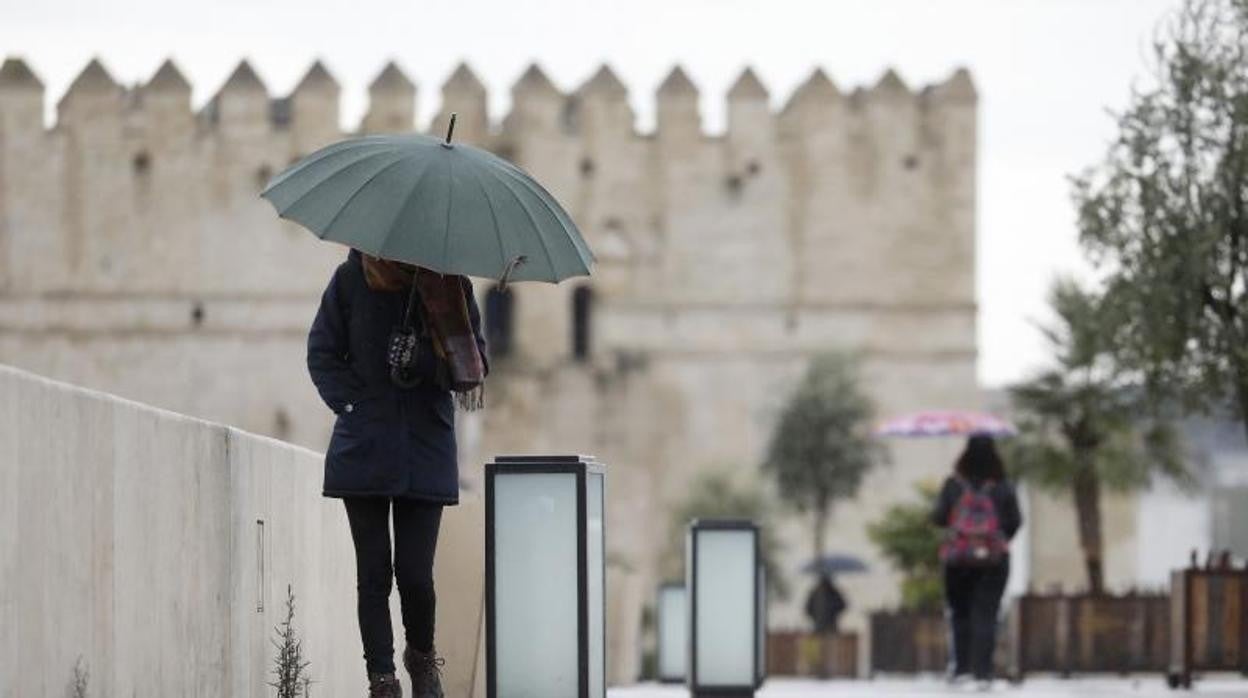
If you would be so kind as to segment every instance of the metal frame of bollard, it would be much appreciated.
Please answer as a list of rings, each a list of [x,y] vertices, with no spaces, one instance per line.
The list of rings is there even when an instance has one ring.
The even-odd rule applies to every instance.
[[[485,466],[485,528],[486,682],[487,698],[507,698],[506,694],[499,691],[497,666],[498,655],[497,640],[495,506],[495,478],[501,471],[505,474],[568,474],[576,477],[577,615],[577,692],[575,698],[605,698],[606,677],[605,616],[606,581],[605,515],[606,499],[605,467],[591,456],[569,455],[543,456],[499,456]],[[602,583],[600,618],[604,636],[599,639],[603,677],[601,694],[590,694],[590,644],[589,629],[591,612],[589,595],[589,540],[588,521],[589,475],[602,476],[604,526],[602,531],[600,576]]]
[[[765,680],[765,664],[763,640],[765,633],[765,575],[761,562],[761,550],[759,528],[753,521],[742,519],[697,519],[690,523],[687,534],[686,571],[688,622],[688,685],[692,698],[752,698]],[[754,650],[753,683],[749,685],[701,685],[697,664],[697,589],[698,566],[697,562],[698,536],[699,531],[725,531],[749,531],[753,538],[755,573],[753,577],[753,634]]]

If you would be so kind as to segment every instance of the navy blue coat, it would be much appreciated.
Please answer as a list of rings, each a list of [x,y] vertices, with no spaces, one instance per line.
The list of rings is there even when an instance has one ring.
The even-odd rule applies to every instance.
[[[391,331],[400,324],[410,288],[399,292],[374,291],[366,284],[360,254],[353,249],[346,260],[338,267],[325,290],[308,338],[307,361],[310,376],[324,402],[337,416],[325,460],[323,495],[331,497],[362,496],[391,496],[448,504],[457,504],[459,488],[452,393],[427,381],[412,389],[403,389],[390,382],[387,351]],[[480,327],[480,316],[471,286],[465,278],[464,283],[472,327],[484,360],[485,344]],[[419,313],[413,313],[413,320],[419,328]]]

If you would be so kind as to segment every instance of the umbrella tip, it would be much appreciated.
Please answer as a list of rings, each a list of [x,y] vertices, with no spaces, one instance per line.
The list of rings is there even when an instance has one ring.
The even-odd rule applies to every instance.
[[[447,132],[445,139],[444,145],[449,146],[451,145],[453,133],[457,117],[457,113],[453,111],[450,115]]]

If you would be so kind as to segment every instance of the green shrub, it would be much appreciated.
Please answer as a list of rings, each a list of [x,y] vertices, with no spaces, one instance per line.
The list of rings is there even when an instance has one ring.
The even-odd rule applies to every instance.
[[[943,533],[930,522],[930,514],[937,491],[932,485],[919,485],[916,489],[918,500],[896,504],[890,507],[880,519],[869,525],[867,534],[884,556],[903,577],[901,587],[902,607],[908,610],[939,610],[943,604],[943,589],[939,549]]]

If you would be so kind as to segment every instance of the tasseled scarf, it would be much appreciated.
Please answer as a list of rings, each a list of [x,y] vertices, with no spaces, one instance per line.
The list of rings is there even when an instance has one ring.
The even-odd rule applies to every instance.
[[[369,287],[375,290],[400,291],[409,285],[414,277],[422,308],[422,314],[436,353],[445,369],[444,382],[454,394],[459,407],[470,412],[484,407],[484,364],[471,325],[462,277],[455,275],[444,275],[420,267],[362,255],[364,272]]]

